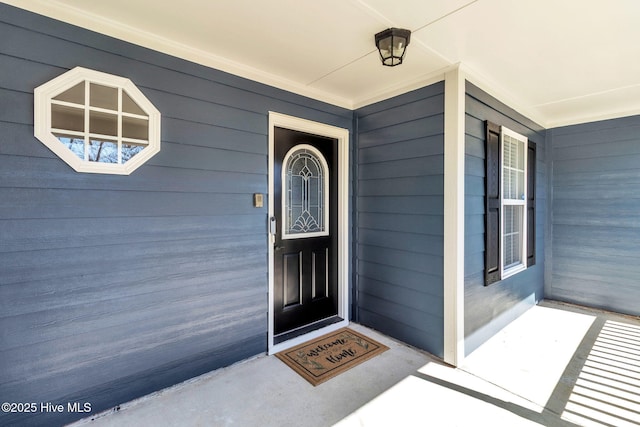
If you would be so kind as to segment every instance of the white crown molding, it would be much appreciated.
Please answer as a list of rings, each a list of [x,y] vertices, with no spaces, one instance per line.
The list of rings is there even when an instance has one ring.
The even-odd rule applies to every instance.
[[[615,102],[611,102],[611,98],[615,98],[621,94],[625,96],[630,93],[636,94],[640,93],[640,85],[632,85],[593,93],[576,97],[567,98],[555,101],[537,105],[536,107],[544,110],[546,108],[562,108],[563,104],[566,111],[592,110],[592,106],[597,105],[600,111],[597,114],[584,112],[580,114],[565,114],[562,119],[549,121],[549,128],[559,127],[599,121],[619,118],[631,116],[640,115],[640,107],[634,107],[618,109],[603,109],[602,106],[615,105],[619,104]]]
[[[470,82],[499,101],[546,129],[548,128],[548,120],[536,110],[526,106],[524,103],[514,98],[512,93],[503,88],[496,82],[473,69],[467,64],[460,64],[460,68],[464,73],[466,80]]]
[[[539,111],[547,106],[554,105],[558,106],[567,103],[575,103],[577,107],[581,104],[587,106],[596,103],[600,106],[607,104],[605,99],[597,100],[597,97],[602,97],[621,90],[617,89],[573,98],[569,98],[543,104],[528,106],[514,98],[511,92],[505,90],[497,83],[474,70],[467,64],[460,64],[460,68],[464,71],[467,80],[498,100],[546,129],[587,123],[618,118],[640,115],[640,107],[620,110],[606,110],[596,114],[581,113],[572,115],[564,114],[557,118]],[[636,88],[635,85],[626,89]],[[574,107],[573,112],[579,109]]]
[[[596,115],[587,115],[577,116],[556,121],[551,121],[547,127],[544,128],[548,129],[588,123],[621,118],[640,115],[640,108],[634,109],[620,111],[612,111]]]
[[[565,99],[542,105],[530,105],[516,98],[498,82],[474,69],[467,64],[456,64],[412,80],[399,83],[393,87],[353,100],[272,74],[166,38],[75,8],[55,0],[2,0],[4,3],[45,16],[157,51],[284,90],[344,108],[353,110],[444,80],[445,73],[459,66],[469,81],[500,101],[547,129],[564,126],[636,115],[640,114],[640,107],[636,108],[610,110],[595,114],[583,112],[575,114],[580,104],[586,106],[591,105],[600,94],[587,95],[573,108],[569,108],[574,114],[560,114],[555,117],[543,112],[546,105],[554,104],[559,106],[565,103],[576,103],[577,99]],[[354,3],[371,14],[382,20],[379,13],[358,0]],[[445,58],[416,39],[420,47]],[[598,102],[601,107],[607,102]]]
[[[112,20],[63,4],[55,0],[3,0],[4,3],[96,32],[163,53],[167,54],[271,86],[348,109],[353,109],[353,104],[350,100],[265,72],[189,46]]]
[[[389,88],[353,102],[353,110],[357,109],[409,92],[444,80],[446,72],[456,66],[447,67],[425,75],[421,76],[409,81],[403,81],[390,89]]]

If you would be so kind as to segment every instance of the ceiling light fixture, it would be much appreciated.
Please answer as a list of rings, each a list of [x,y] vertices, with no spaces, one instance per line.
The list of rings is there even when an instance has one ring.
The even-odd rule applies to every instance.
[[[376,47],[378,48],[383,65],[388,66],[395,66],[401,64],[410,40],[411,31],[409,30],[396,28],[390,28],[376,34],[375,39]]]

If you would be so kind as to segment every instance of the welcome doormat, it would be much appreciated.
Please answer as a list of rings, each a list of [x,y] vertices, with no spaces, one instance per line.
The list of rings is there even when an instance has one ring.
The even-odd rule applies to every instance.
[[[276,354],[277,357],[308,381],[315,386],[387,350],[388,347],[374,340],[364,336],[348,328],[342,329]]]

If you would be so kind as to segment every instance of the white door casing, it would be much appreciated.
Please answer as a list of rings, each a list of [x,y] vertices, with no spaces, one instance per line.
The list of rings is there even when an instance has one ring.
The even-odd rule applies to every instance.
[[[341,128],[269,111],[269,160],[268,171],[269,179],[268,210],[268,218],[274,217],[274,149],[275,145],[274,134],[274,128],[279,127],[335,139],[338,143],[338,276],[338,316],[343,320],[278,344],[274,344],[274,315],[273,311],[274,297],[274,235],[268,230],[269,293],[268,304],[268,353],[273,354],[348,325],[349,307],[349,202],[349,133],[348,129]]]

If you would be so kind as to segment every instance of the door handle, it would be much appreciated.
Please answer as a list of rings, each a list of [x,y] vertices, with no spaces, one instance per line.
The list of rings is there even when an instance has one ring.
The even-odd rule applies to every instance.
[[[277,230],[276,225],[276,220],[275,216],[272,216],[270,219],[270,224],[269,231],[270,229],[270,234],[275,235]]]

